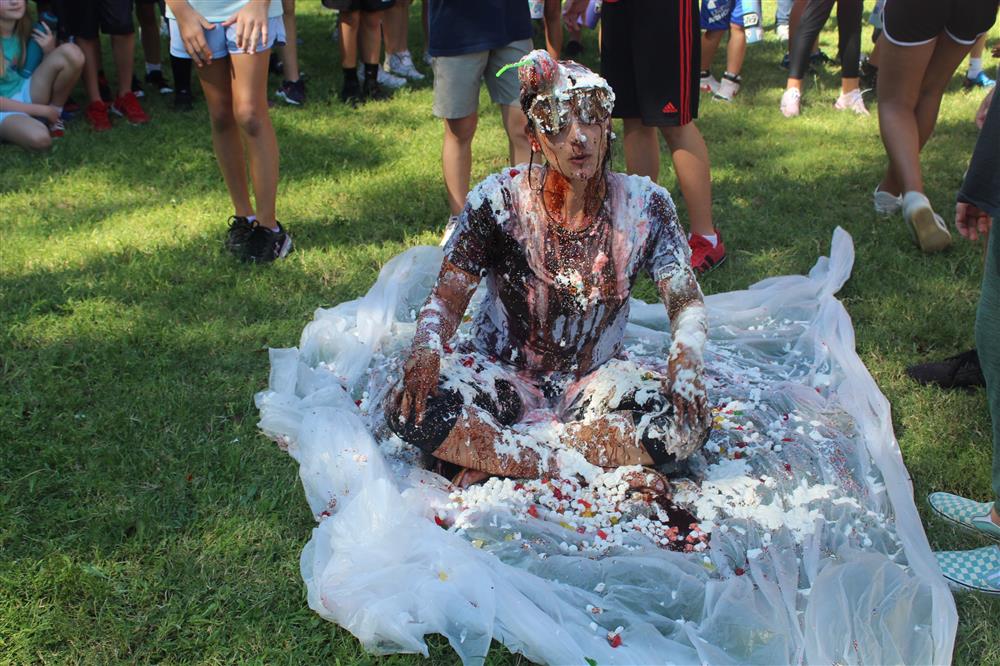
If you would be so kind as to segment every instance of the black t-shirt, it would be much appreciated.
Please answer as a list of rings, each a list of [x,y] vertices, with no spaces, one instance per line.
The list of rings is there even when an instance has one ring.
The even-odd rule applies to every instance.
[[[527,0],[429,0],[429,41],[428,50],[431,56],[457,56],[500,48],[515,41],[532,38],[532,28],[529,9]]]
[[[533,373],[564,372],[583,376],[619,353],[627,323],[631,290],[641,270],[647,272],[655,282],[691,271],[689,247],[668,192],[647,178],[616,173],[609,174],[609,197],[601,216],[586,229],[573,234],[561,231],[551,222],[523,167],[488,177],[470,193],[459,223],[444,250],[448,261],[466,271],[486,277],[487,291],[474,324],[476,349]],[[532,182],[538,188],[543,169],[535,167]]]

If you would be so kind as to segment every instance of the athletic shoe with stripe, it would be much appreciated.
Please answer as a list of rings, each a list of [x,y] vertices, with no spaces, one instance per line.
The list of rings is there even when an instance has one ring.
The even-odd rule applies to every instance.
[[[698,274],[705,274],[725,261],[726,257],[726,252],[721,233],[716,229],[717,244],[713,246],[707,238],[698,234],[691,234],[689,241],[691,252],[691,266]]]
[[[877,186],[873,194],[873,203],[876,213],[883,216],[890,216],[899,212],[902,208],[902,196],[883,191]]]
[[[242,259],[247,262],[254,263],[268,263],[287,256],[293,249],[292,238],[278,221],[277,230],[272,230],[261,225],[254,221],[252,230],[246,240]]]

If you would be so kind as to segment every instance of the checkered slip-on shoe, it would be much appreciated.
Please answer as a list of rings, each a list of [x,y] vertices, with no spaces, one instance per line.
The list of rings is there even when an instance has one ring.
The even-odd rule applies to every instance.
[[[947,551],[934,553],[944,577],[952,583],[964,589],[995,595],[1000,595],[1000,546],[990,546],[966,551]]]
[[[928,497],[928,502],[933,510],[942,517],[965,528],[972,530],[996,540],[1000,542],[1000,528],[992,521],[990,514],[993,506],[992,502],[981,503],[953,494],[941,492],[935,492]]]

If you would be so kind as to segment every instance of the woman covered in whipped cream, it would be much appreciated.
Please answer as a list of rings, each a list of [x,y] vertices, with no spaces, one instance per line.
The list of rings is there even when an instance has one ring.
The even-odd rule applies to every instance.
[[[472,191],[445,248],[445,256],[436,285],[419,314],[416,331],[402,380],[385,405],[388,425],[400,437],[438,459],[464,468],[455,481],[465,486],[493,475],[527,478],[570,475],[583,463],[609,469],[628,465],[665,466],[687,458],[706,442],[711,418],[702,377],[707,321],[702,295],[690,263],[689,249],[669,193],[648,179],[610,171],[612,91],[605,80],[576,62],[555,60],[539,49],[520,62],[521,104],[527,116],[533,162],[489,176]],[[642,270],[652,278],[671,321],[672,341],[655,364],[633,362],[623,344],[632,289]],[[471,340],[450,346],[476,288],[485,279],[487,292],[476,314]],[[636,486],[666,493],[667,481],[653,469],[637,470],[629,479]]]

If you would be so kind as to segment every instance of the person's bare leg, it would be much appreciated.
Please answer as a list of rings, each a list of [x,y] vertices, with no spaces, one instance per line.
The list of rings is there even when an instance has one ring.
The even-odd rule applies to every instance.
[[[938,39],[931,59],[924,74],[918,101],[915,111],[920,141],[921,150],[933,133],[944,93],[954,74],[971,49],[970,45],[961,44],[944,35]]]
[[[726,70],[735,75],[740,75],[745,58],[746,48],[746,37],[744,27],[730,24],[729,39],[727,46],[727,61]]]
[[[118,97],[131,92],[131,84],[134,67],[134,50],[135,34],[125,35],[111,35],[112,54],[117,73]]]
[[[30,92],[33,103],[46,104],[62,107],[76,83],[84,66],[85,57],[81,49],[72,43],[64,43],[58,47],[43,60],[34,71],[30,80]]]
[[[631,174],[649,177],[655,183],[658,179],[660,164],[660,157],[659,138],[655,127],[647,127],[637,118],[623,120],[624,130],[624,148],[626,164],[626,171]]]
[[[273,229],[277,229],[276,212],[276,200],[279,170],[279,153],[276,135],[269,116],[267,100],[267,85],[269,50],[250,54],[231,55],[233,114],[245,142],[254,192],[254,200],[258,224]]]
[[[214,152],[233,204],[235,216],[248,217],[255,213],[251,204],[247,180],[244,148],[233,110],[232,77],[229,58],[223,58],[196,69],[205,98],[210,118]]]
[[[472,144],[478,121],[478,114],[474,112],[468,116],[456,119],[445,119],[444,124],[445,129],[442,154],[443,172],[449,207],[452,215],[457,215],[462,211],[470,187],[472,160]]]
[[[359,48],[362,60],[366,64],[378,64],[382,46],[381,31],[384,10],[373,12],[361,12],[362,21],[362,25]]]
[[[100,54],[99,41],[95,39],[76,38],[76,42],[85,56],[85,60],[83,78],[84,86],[90,103],[101,101],[98,79],[98,72],[100,68]]]
[[[563,24],[561,12],[562,0],[545,0],[544,4],[543,21],[547,52],[555,59],[559,59],[562,50],[563,40]]]
[[[140,30],[140,38],[145,64],[161,66],[160,37],[155,5],[151,3],[136,3],[136,13]]]
[[[530,156],[530,143],[526,135],[527,119],[520,106],[516,105],[500,105],[502,120],[508,137],[509,159],[512,166],[529,162]]]
[[[681,126],[660,128],[671,152],[675,172],[688,213],[691,233],[708,236],[716,233],[712,217],[711,180],[709,153],[702,135],[693,121]]]
[[[286,43],[280,49],[283,66],[283,79],[294,82],[299,80],[300,76],[297,48],[297,27],[295,11],[295,0],[282,0],[283,14],[282,18],[286,35]]]
[[[25,115],[13,115],[5,119],[0,125],[0,141],[11,143],[27,150],[38,151],[45,151],[52,147],[52,139],[49,130],[44,123],[32,117]]]
[[[342,67],[348,69],[357,67],[358,54],[358,43],[360,20],[360,11],[352,11],[348,12],[340,12],[339,19],[340,38],[339,42]]]
[[[384,36],[386,54],[397,54],[408,50],[408,21],[410,5],[410,0],[397,0],[396,4],[384,12],[383,25],[382,25]]]
[[[842,93],[847,93],[860,87],[860,79],[856,77],[852,78],[842,78]]]
[[[701,69],[710,71],[718,48],[721,42],[724,32],[720,30],[714,31],[704,31],[701,40]]]

